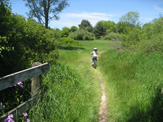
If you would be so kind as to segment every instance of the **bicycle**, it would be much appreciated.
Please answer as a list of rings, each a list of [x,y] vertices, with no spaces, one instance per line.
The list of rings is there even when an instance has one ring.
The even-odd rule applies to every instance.
[[[95,57],[93,60],[94,64],[92,65],[96,70],[97,64],[97,59]]]

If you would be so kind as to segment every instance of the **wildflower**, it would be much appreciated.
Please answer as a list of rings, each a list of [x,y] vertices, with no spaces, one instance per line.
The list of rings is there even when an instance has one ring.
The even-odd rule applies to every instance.
[[[28,117],[27,122],[30,122],[30,119]]]
[[[21,82],[19,82],[16,84],[23,88],[23,83]]]
[[[6,118],[4,122],[14,122],[13,118],[12,120],[13,116],[11,113],[8,117],[9,118]]]
[[[23,113],[24,117],[27,117],[29,115],[27,113]]]
[[[27,117],[29,115],[27,113],[23,113],[24,117]],[[30,122],[30,120],[31,119],[27,118],[27,122]]]
[[[13,118],[13,114],[11,114],[7,117],[12,118]]]
[[[23,113],[24,117],[27,117],[29,115],[27,113]]]

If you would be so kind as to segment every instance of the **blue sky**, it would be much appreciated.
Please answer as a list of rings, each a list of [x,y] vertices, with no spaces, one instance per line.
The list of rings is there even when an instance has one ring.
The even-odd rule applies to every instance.
[[[48,25],[52,28],[57,28],[61,29],[64,27],[78,26],[81,22],[84,19],[88,20],[94,27],[96,23],[101,20],[104,20],[109,21],[107,20],[114,21],[115,23],[119,22],[120,17],[121,17],[131,11],[138,12],[139,12],[140,17],[139,18],[140,23],[147,23],[155,19],[160,17],[160,15],[163,15],[163,0],[68,0],[70,6],[64,9],[59,15],[60,17],[59,21],[55,20],[51,21]],[[30,10],[25,6],[25,2],[22,0],[10,0],[10,3],[12,3],[12,12],[15,13],[22,15],[27,18],[26,12]]]

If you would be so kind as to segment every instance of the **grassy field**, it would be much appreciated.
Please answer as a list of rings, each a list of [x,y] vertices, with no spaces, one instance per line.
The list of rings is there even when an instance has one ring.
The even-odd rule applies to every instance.
[[[99,60],[100,67],[100,71],[103,77],[104,82],[107,90],[107,95],[109,99],[108,103],[109,111],[108,115],[109,115],[110,120],[113,120],[117,122],[159,122],[163,121],[163,93],[161,93],[163,89],[163,56],[158,54],[144,55],[131,52],[123,52],[115,50],[109,50],[102,55]]]
[[[81,46],[72,46],[74,47],[62,46],[60,49],[59,58],[56,64],[50,63],[50,70],[44,78],[44,84],[47,88],[47,92],[44,97],[43,101],[39,100],[41,101],[30,111],[30,117],[32,121],[38,121],[47,122],[45,121],[54,122],[75,122],[73,121],[80,122],[98,122],[98,116],[100,104],[101,96],[101,88],[99,80],[99,73],[94,70],[91,65],[92,56],[90,54],[93,50],[94,46],[98,48],[100,52],[106,51],[109,45],[107,41],[100,41],[80,41]]]
[[[61,46],[58,60],[56,64],[50,63],[50,70],[44,78],[44,83],[48,92],[44,95],[44,100],[42,101],[30,111],[30,118],[32,118],[32,121],[39,121],[44,122],[48,121],[53,122],[98,122],[98,114],[100,105],[101,89],[99,79],[99,77],[102,77],[105,87],[108,99],[109,99],[108,104],[109,111],[108,114],[110,121],[121,122],[159,122],[163,121],[163,94],[161,93],[161,89],[163,92],[163,56],[158,54],[144,55],[136,53],[130,52],[126,52],[121,50],[117,50],[117,48],[120,48],[120,43],[116,42],[96,40],[97,41],[80,41],[81,46],[74,46],[70,47],[66,46]],[[90,54],[93,50],[94,47],[97,47],[100,53],[97,64],[98,66],[96,71],[92,68],[91,63],[92,56]]]

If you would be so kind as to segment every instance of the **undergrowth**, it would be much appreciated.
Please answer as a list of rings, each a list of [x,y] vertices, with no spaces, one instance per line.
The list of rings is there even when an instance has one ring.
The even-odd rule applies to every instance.
[[[43,100],[38,101],[38,104],[30,110],[30,117],[31,121],[54,122],[85,122],[83,121],[95,122],[99,119],[97,119],[97,114],[95,110],[96,106],[91,105],[93,101],[94,94],[91,89],[88,88],[90,87],[86,87],[86,82],[73,70],[67,66],[61,65],[62,64],[57,64],[55,65],[50,65],[50,70],[48,74],[43,78],[44,83],[43,83],[46,87],[47,91],[44,95]]]

